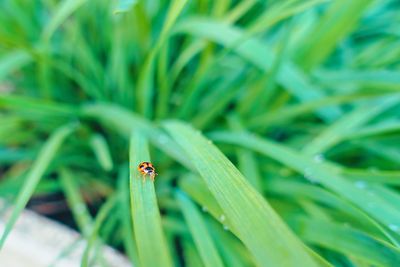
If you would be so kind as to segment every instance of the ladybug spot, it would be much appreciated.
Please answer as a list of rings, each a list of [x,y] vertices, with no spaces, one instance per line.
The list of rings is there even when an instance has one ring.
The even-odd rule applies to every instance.
[[[145,170],[148,171],[153,171],[153,168],[151,167],[146,167]]]

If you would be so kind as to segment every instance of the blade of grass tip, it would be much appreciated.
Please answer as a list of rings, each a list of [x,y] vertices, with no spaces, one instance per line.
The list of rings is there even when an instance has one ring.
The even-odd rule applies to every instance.
[[[76,128],[76,124],[68,124],[56,130],[44,144],[40,151],[38,156],[27,175],[24,183],[15,201],[14,208],[8,221],[6,225],[3,233],[0,240],[0,250],[17,220],[19,215],[23,210],[36,188],[47,168],[56,154],[59,148],[68,135]]]
[[[193,237],[195,244],[203,262],[206,267],[217,267],[224,266],[221,259],[219,254],[203,220],[202,216],[193,202],[181,191],[177,190],[175,193],[175,196],[178,201],[184,216],[186,222]]]
[[[92,148],[97,160],[102,168],[106,171],[110,171],[113,167],[113,163],[108,145],[106,140],[102,135],[98,134],[94,134],[91,138],[90,140],[90,144]]]
[[[138,78],[137,93],[137,104],[140,113],[147,117],[152,117],[152,112],[153,84],[154,67],[156,58],[160,48],[163,47],[169,35],[171,29],[173,25],[182,11],[188,0],[174,0],[170,5],[166,18],[163,24],[163,27],[157,41],[146,59],[143,66]]]
[[[91,216],[88,208],[80,192],[80,189],[72,173],[68,169],[62,168],[60,171],[60,181],[68,204],[72,212],[74,218],[81,232],[87,243],[89,243],[91,236],[93,232],[94,222]],[[94,257],[97,261],[102,262],[104,261],[102,254],[96,253]],[[96,242],[95,244],[96,246],[95,248],[97,252],[102,246],[102,242]]]
[[[88,238],[93,224],[92,218],[90,214],[89,210],[80,192],[79,186],[73,178],[73,174],[68,170],[64,168],[60,170],[60,181],[62,189],[69,207],[71,210],[75,221],[79,229],[82,233],[85,238]]]
[[[49,23],[47,23],[42,35],[42,39],[47,43],[50,39],[54,33],[67,18],[74,12],[84,4],[88,1],[86,0],[64,0],[64,1],[60,3],[55,12]]]
[[[2,56],[0,60],[0,80],[1,82],[4,78],[9,76],[9,74],[16,70],[20,69],[24,66],[32,62],[32,58],[30,54],[24,50],[14,50],[16,51],[9,52],[9,53]]]
[[[134,266],[139,266],[139,262],[137,252],[137,248],[135,243],[135,239],[133,231],[133,227],[131,219],[132,217],[130,208],[130,204],[129,177],[129,169],[128,164],[124,164],[119,171],[119,175],[117,184],[118,190],[120,194],[119,203],[119,214],[124,235],[123,236],[123,244],[126,252],[129,258]]]
[[[131,199],[132,217],[137,245],[139,258],[141,266],[159,266],[172,267],[172,260],[167,245],[161,224],[161,220],[154,187],[154,182],[148,177],[143,178],[136,167],[142,162],[150,162],[149,150],[147,141],[143,134],[137,131],[133,131],[130,140],[130,181]]]
[[[394,229],[394,226],[400,227],[400,211],[391,203],[386,201],[378,195],[374,194],[367,188],[359,187],[355,184],[350,182],[338,174],[333,172],[331,168],[324,163],[317,162],[303,153],[297,152],[287,147],[271,141],[246,133],[238,133],[220,132],[211,134],[212,139],[241,146],[251,149],[274,159],[304,175],[304,178],[321,183],[324,186],[353,203],[372,217],[383,224],[395,234],[400,235],[400,229]],[[365,199],[368,196],[367,204]]]
[[[319,266],[308,253],[303,245],[288,228],[261,195],[250,185],[239,171],[234,166],[211,142],[207,140],[198,132],[184,124],[179,122],[166,122],[165,127],[170,134],[189,156],[189,158],[193,163],[206,183],[209,189],[221,207],[226,217],[238,232],[239,237],[254,257],[256,263],[260,266],[297,266],[300,261],[306,266]],[[243,219],[244,210],[247,218]]]
[[[100,227],[101,227],[106,218],[112,211],[117,202],[117,194],[113,194],[115,195],[110,196],[107,200],[101,207],[94,221],[91,233],[90,232],[89,238],[82,257],[81,262],[81,267],[87,267],[89,262],[89,255],[90,251],[95,244],[97,237],[99,234]]]

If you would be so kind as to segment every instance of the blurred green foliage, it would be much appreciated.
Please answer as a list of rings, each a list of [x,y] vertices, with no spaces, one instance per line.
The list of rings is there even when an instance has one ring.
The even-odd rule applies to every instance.
[[[260,1],[252,0],[184,1],[51,0],[37,1],[11,0],[0,2],[0,180],[0,196],[16,204],[0,243],[4,243],[18,216],[31,198],[41,196],[51,202],[51,196],[62,194],[72,215],[77,227],[87,241],[82,266],[90,266],[95,261],[107,266],[98,250],[104,242],[122,250],[136,266],[400,266],[400,134],[400,3],[395,0],[308,0]],[[154,184],[148,178],[144,183],[136,168],[137,163],[151,160],[159,173]]]

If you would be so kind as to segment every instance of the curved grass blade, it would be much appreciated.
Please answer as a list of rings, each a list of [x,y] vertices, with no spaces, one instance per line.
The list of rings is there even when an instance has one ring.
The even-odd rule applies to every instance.
[[[206,183],[209,189],[221,207],[227,220],[229,220],[237,231],[239,237],[254,257],[258,266],[297,266],[300,261],[307,266],[319,266],[306,250],[304,246],[293,234],[282,221],[276,213],[262,197],[246,180],[242,175],[226,157],[213,145],[193,129],[182,123],[176,122],[168,122],[165,126],[168,132],[190,157],[190,159],[193,163]],[[246,220],[242,219],[246,213]]]
[[[338,194],[344,197],[364,211],[398,235],[400,234],[400,228],[394,231],[391,226],[400,226],[400,210],[392,203],[386,201],[378,195],[374,194],[367,188],[361,188],[343,178],[339,174],[332,172],[332,168],[323,163],[319,163],[302,153],[297,152],[289,148],[271,141],[266,140],[247,133],[239,133],[220,132],[211,135],[213,139],[227,143],[243,146],[263,154],[274,159],[304,175],[308,179],[318,182]],[[368,202],[364,201],[366,196],[368,196]]]
[[[373,265],[380,266],[398,266],[400,263],[400,250],[387,243],[377,240],[370,236],[362,232],[347,226],[343,226],[335,223],[304,218],[295,219],[294,227],[298,229],[299,234],[308,242],[342,253],[349,256],[358,258]]]
[[[325,151],[339,142],[348,135],[356,130],[370,120],[400,102],[400,95],[393,95],[389,97],[386,96],[371,103],[367,103],[357,108],[328,127],[320,134],[305,146],[303,150],[305,154],[311,155],[321,153]]]
[[[47,168],[57,152],[59,148],[67,136],[72,133],[76,126],[75,124],[68,124],[56,130],[45,143],[40,151],[36,161],[33,163],[32,167],[29,172],[15,202],[14,208],[0,240],[0,250],[3,245],[18,217],[26,205],[36,188]]]
[[[60,180],[61,186],[65,196],[66,200],[74,218],[75,222],[85,238],[88,238],[93,225],[93,221],[88,208],[83,198],[79,189],[79,186],[74,178],[73,174],[69,170],[65,169],[61,169],[60,174]]]
[[[139,108],[140,113],[147,117],[152,117],[152,107],[151,103],[154,91],[153,84],[153,80],[155,61],[160,49],[165,43],[170,33],[171,28],[175,22],[182,11],[188,0],[175,0],[171,2],[165,22],[163,23],[163,27],[157,41],[145,61],[141,71],[138,78],[137,93],[137,104]]]
[[[106,140],[103,136],[99,134],[96,134],[92,136],[90,140],[90,144],[100,165],[104,170],[108,171],[112,170],[113,166],[113,163],[108,145]]]
[[[177,25],[175,29],[175,33],[186,33],[211,40],[232,49],[236,53],[256,66],[260,69],[266,72],[270,72],[274,62],[276,62],[275,55],[268,52],[273,50],[269,46],[254,37],[244,38],[246,34],[243,30],[223,23],[211,20],[207,18],[190,18]],[[282,62],[282,66],[276,77],[278,83],[288,90],[292,94],[302,101],[308,102],[320,99],[324,97],[323,90],[310,83],[307,77],[291,62]],[[331,120],[337,117],[341,114],[340,110],[336,107],[324,107],[320,112],[326,119]],[[243,41],[238,43],[238,39]]]
[[[43,32],[43,39],[47,42],[49,41],[51,37],[60,25],[75,11],[85,3],[88,1],[86,0],[64,0],[59,6],[56,11],[50,22],[46,25],[46,27]]]
[[[4,55],[0,59],[0,81],[1,81],[11,73],[14,71],[19,69],[28,64],[32,61],[32,57],[30,54],[23,50],[17,50]]]
[[[180,191],[176,191],[175,196],[177,199],[183,213],[186,222],[192,235],[196,246],[202,259],[205,266],[208,267],[220,267],[224,266],[221,259],[219,254],[211,237],[208,231],[204,221],[198,210],[194,204],[184,193]]]
[[[96,243],[97,237],[99,236],[99,232],[100,228],[108,215],[109,215],[116,204],[117,202],[117,195],[111,195],[107,200],[101,207],[93,223],[93,226],[90,234],[88,240],[87,246],[86,246],[83,254],[81,263],[81,267],[87,267],[89,263],[89,255],[90,251],[92,248]],[[101,245],[100,248],[101,250]]]
[[[155,193],[154,184],[148,176],[144,181],[142,175],[138,172],[137,167],[140,163],[146,161],[150,162],[148,143],[146,139],[140,131],[133,131],[130,140],[130,183],[132,216],[140,263],[143,266],[159,266],[172,267],[172,260],[168,249],[166,240],[163,232],[159,210]]]

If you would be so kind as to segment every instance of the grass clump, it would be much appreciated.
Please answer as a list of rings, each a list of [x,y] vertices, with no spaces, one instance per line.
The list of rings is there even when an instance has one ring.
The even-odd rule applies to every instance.
[[[0,128],[0,196],[14,203],[12,215],[0,240],[3,245],[21,211],[27,206],[53,217],[78,229],[88,242],[81,265],[88,266],[95,262],[108,266],[99,251],[102,244],[108,244],[123,251],[136,266],[400,266],[400,256],[399,161],[400,99],[398,17],[400,6],[396,1],[293,0],[277,1],[98,1],[75,0],[31,2],[12,0],[0,3]],[[151,158],[159,174],[153,184],[148,178],[144,183],[136,165]],[[66,204],[64,210],[51,209],[54,199]],[[44,208],[34,202],[43,197],[48,205]]]

